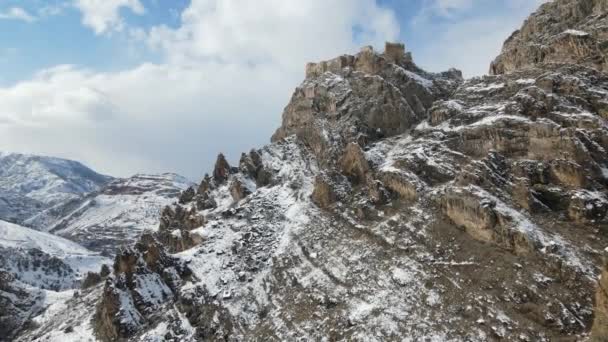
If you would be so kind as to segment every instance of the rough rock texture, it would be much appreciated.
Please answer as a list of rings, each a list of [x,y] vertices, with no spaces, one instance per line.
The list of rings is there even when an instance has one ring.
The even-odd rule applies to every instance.
[[[422,120],[435,100],[446,97],[463,81],[459,71],[454,70],[439,74],[433,74],[422,71],[410,60],[403,59],[393,64],[395,46],[388,43],[389,53],[379,54],[368,46],[355,56],[345,55],[333,60],[307,66],[307,78],[295,91],[283,114],[283,121],[281,126],[272,137],[272,141],[277,141],[294,133],[306,143],[321,161],[331,163],[341,156],[341,151],[348,142],[355,141],[363,145],[380,138],[397,135],[410,129]]]
[[[115,274],[106,283],[98,312],[97,337],[149,341],[161,335],[166,340],[195,341],[390,341],[395,340],[466,341],[551,341],[604,340],[605,297],[595,284],[604,267],[600,256],[608,244],[608,171],[607,74],[580,59],[520,65],[506,73],[463,81],[457,71],[435,74],[420,71],[402,45],[389,44],[381,55],[367,47],[357,54],[306,66],[306,79],[296,90],[283,114],[283,123],[272,138],[272,143],[243,157],[235,169],[220,155],[212,177],[205,177],[194,196],[189,190],[183,201],[165,209],[160,230],[116,258]],[[599,3],[587,0],[568,1],[576,9]],[[584,14],[590,23],[597,16],[596,9]],[[264,183],[258,179],[261,169],[265,172]]]
[[[115,258],[113,276],[106,281],[101,299],[98,305],[94,320],[96,336],[103,341],[114,341],[129,338],[150,321],[159,320],[163,315],[163,307],[166,302],[174,298],[174,292],[180,285],[183,277],[188,274],[188,270],[177,260],[166,254],[164,249],[152,235],[143,235],[135,247],[122,250]]]
[[[221,183],[227,180],[229,175],[231,172],[231,168],[224,155],[220,153],[217,158],[213,173],[213,178],[215,182],[220,183]]]
[[[0,272],[0,341],[12,341],[19,332],[26,327],[30,318],[40,311],[39,302],[42,292],[28,290],[26,285],[15,279],[14,275],[1,269]]]
[[[592,335],[596,341],[608,341],[608,247],[604,252],[604,265],[598,284],[595,297],[596,304],[595,313],[595,319],[593,324]]]
[[[540,9],[526,21],[522,28],[511,35],[505,43],[502,52],[491,65],[490,74],[502,74],[543,63],[575,63],[595,68],[601,71],[608,71],[608,32],[606,28],[608,21],[606,14],[608,7],[608,0],[555,0],[542,5]]]

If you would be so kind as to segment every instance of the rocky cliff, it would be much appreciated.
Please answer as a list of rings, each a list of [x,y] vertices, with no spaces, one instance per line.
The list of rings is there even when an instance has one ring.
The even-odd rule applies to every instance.
[[[232,165],[220,154],[212,174],[181,194],[178,203],[164,208],[158,232],[144,235],[134,247],[123,250],[115,259],[113,275],[86,296],[99,296],[89,320],[74,322],[71,331],[58,332],[58,317],[22,334],[20,340],[62,340],[78,335],[108,341],[310,341],[314,340],[353,341],[420,340],[449,341],[549,341],[606,340],[606,269],[601,255],[608,244],[608,79],[601,55],[602,29],[607,23],[605,0],[556,0],[541,7],[505,44],[503,52],[492,65],[493,75],[465,80],[457,70],[431,74],[418,68],[402,44],[388,44],[382,54],[366,46],[358,53],[306,66],[306,79],[295,91],[283,114],[283,123],[267,146],[243,154],[238,165]],[[562,48],[559,38],[585,28],[597,45],[590,50]],[[74,299],[67,304],[73,312],[86,312],[92,302]],[[62,311],[56,316],[64,319],[72,314]]]
[[[592,67],[604,72],[608,71],[608,31],[606,27],[606,14],[608,10],[608,0],[579,0],[569,1],[557,0],[547,2],[525,22],[521,29],[513,33],[506,41],[502,52],[491,65],[490,74],[501,74],[545,63],[570,63]]]

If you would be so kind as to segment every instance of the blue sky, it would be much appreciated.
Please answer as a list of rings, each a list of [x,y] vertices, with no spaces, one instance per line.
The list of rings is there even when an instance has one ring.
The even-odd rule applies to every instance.
[[[242,151],[264,144],[280,122],[280,114],[292,90],[302,80],[304,63],[356,51],[359,46],[372,44],[378,47],[386,40],[403,40],[419,65],[431,71],[440,71],[453,66],[463,70],[466,76],[483,75],[505,39],[543,0],[310,0],[306,2],[285,0],[0,0],[0,150],[53,155],[80,160],[103,172],[123,176],[138,172],[178,172],[195,179],[209,169],[218,152],[223,151],[235,160]]]

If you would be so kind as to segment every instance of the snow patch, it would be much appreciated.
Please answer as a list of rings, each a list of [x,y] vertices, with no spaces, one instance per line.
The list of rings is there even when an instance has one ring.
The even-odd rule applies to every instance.
[[[569,29],[565,31],[564,30],[563,34],[577,36],[581,36],[579,37],[585,36],[589,36],[589,33],[582,31],[573,29]]]

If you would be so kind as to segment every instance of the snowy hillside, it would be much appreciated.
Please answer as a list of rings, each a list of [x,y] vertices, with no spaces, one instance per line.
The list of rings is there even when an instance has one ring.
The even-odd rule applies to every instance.
[[[100,191],[71,202],[61,207],[50,210],[62,212],[59,219],[47,227],[51,232],[77,242],[93,250],[102,252],[106,255],[113,255],[120,245],[130,244],[138,238],[142,231],[149,229],[157,229],[162,208],[175,202],[181,191],[192,184],[183,177],[173,174],[163,174],[161,175],[136,175],[130,178],[114,180]],[[52,217],[59,214],[49,215],[48,210],[27,221],[33,225],[39,225],[45,219],[45,215]]]
[[[57,306],[74,297],[75,289],[79,289],[88,272],[99,272],[103,264],[110,265],[111,260],[90,251],[75,243],[59,237],[3,221],[0,221],[0,341],[10,341],[14,333],[23,327],[35,316],[45,311],[49,313],[48,306]]]
[[[78,162],[63,159],[13,153],[0,152],[0,219],[20,223],[38,212],[90,192],[96,191],[113,178],[97,173]]]
[[[75,278],[69,270],[88,267],[87,261],[71,262],[73,256],[96,256],[64,241],[6,224],[3,243],[19,258],[45,267],[32,278],[12,256],[3,258],[12,273],[0,264],[0,339],[6,330],[17,341],[366,341],[608,341],[608,153],[608,78],[605,54],[608,0],[555,0],[544,4],[506,43],[502,53],[491,66],[492,75],[465,80],[457,69],[434,74],[420,69],[403,43],[386,43],[383,53],[364,46],[359,53],[305,65],[306,79],[295,90],[282,115],[283,120],[268,145],[242,154],[238,164],[232,167],[221,153],[212,171],[194,188],[176,175],[139,176],[114,181],[97,191],[29,221],[39,223],[50,217],[64,217],[49,230],[93,250],[115,255],[112,271],[104,270],[72,297],[61,280]],[[19,330],[4,312],[19,312],[34,323]],[[42,292],[19,290],[30,284],[45,288]],[[39,281],[64,274],[56,283]],[[584,29],[590,35],[572,34],[572,30]],[[57,292],[43,292],[51,285]]]
[[[61,237],[31,229],[0,220],[0,268],[13,272],[19,280],[30,285],[43,288],[49,287],[53,288],[70,288],[88,272],[97,272],[103,263],[110,264],[110,260],[75,243]],[[33,268],[28,268],[27,264],[32,261]],[[48,261],[48,267],[46,267],[45,261]]]

